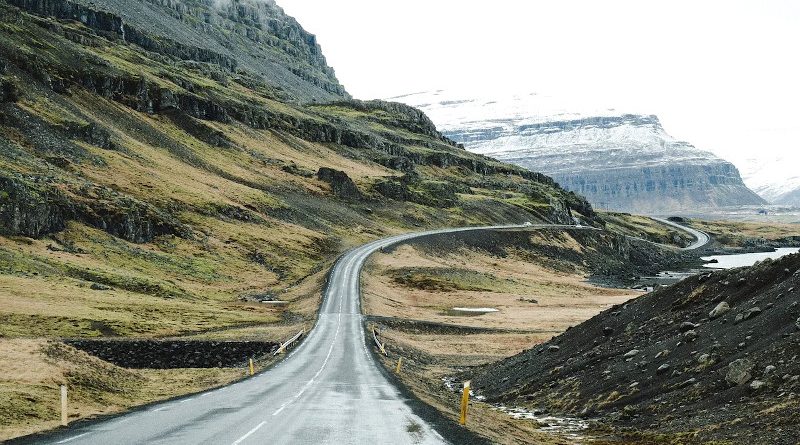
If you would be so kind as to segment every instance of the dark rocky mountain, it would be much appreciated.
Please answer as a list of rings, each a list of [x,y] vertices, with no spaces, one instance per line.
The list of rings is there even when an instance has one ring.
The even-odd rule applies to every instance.
[[[417,106],[430,115],[446,136],[464,145],[468,150],[550,175],[565,188],[585,196],[595,207],[641,213],[667,213],[673,211],[707,209],[720,207],[764,204],[764,200],[746,187],[737,169],[733,164],[668,135],[655,115],[622,114],[607,110],[590,114],[548,109],[537,95],[517,96],[507,100],[471,99],[456,100],[442,92],[404,96],[395,99]]]
[[[492,401],[557,415],[604,419],[624,432],[638,431],[641,437],[681,437],[681,443],[717,443],[796,444],[800,431],[800,255],[795,254],[774,261],[766,260],[755,266],[699,275],[610,309],[551,340],[510,358],[468,373],[478,391]]]
[[[146,50],[183,61],[189,66],[200,63],[215,78],[239,73],[259,76],[274,88],[273,94],[282,100],[325,101],[350,97],[336,79],[333,69],[328,66],[314,35],[308,33],[271,0],[9,0],[9,3],[34,14],[76,21],[106,38],[134,44]]]

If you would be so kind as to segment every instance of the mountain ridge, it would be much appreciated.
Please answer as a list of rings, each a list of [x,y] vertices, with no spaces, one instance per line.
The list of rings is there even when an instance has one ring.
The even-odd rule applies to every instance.
[[[441,126],[443,134],[464,145],[470,150],[550,175],[566,188],[587,197],[596,206],[617,210],[650,213],[662,213],[691,208],[765,204],[763,200],[745,186],[735,165],[688,143],[674,139],[666,132],[656,115],[624,113],[611,109],[563,109],[556,99],[531,94],[515,96],[509,99],[458,99],[449,96],[447,91],[397,97],[424,110]]]
[[[225,71],[235,73],[238,69],[243,68],[267,78],[277,90],[275,94],[282,99],[308,101],[350,98],[335,76],[333,69],[328,66],[315,37],[307,32],[272,1],[257,2],[236,0],[222,2],[211,0],[184,1],[170,0],[9,0],[10,4],[37,15],[79,21],[87,27],[142,47],[147,50],[183,60],[210,63],[216,65]]]

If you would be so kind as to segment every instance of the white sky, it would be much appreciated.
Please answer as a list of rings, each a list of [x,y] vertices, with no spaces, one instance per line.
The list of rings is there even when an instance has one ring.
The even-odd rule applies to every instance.
[[[796,108],[800,101],[800,0],[704,1],[493,0],[489,1],[451,0],[276,0],[309,31],[316,34],[326,56],[342,84],[358,99],[384,98],[413,92],[443,89],[473,92],[480,95],[537,92],[608,108],[659,115],[668,133],[738,162],[748,156],[765,153],[791,155],[800,151],[800,115]]]

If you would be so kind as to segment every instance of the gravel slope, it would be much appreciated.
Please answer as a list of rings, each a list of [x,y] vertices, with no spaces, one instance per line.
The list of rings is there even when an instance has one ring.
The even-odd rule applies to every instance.
[[[766,261],[756,266],[700,275],[610,309],[548,342],[505,360],[466,373],[465,378],[472,378],[476,389],[489,400],[525,406],[543,411],[596,418],[617,427],[652,433],[690,433],[687,442],[700,443],[712,440],[726,440],[737,443],[796,444],[800,433],[800,274],[800,255],[791,255],[775,261]]]

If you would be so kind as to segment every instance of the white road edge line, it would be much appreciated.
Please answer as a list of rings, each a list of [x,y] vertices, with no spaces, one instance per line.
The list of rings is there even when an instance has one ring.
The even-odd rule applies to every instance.
[[[262,421],[262,422],[252,429],[247,433],[243,436],[234,442],[233,443],[232,445],[238,445],[241,443],[257,431],[266,424],[266,421]]]
[[[431,231],[401,235],[387,239],[377,240],[364,246],[359,250],[357,249],[349,252],[350,259],[345,266],[343,262],[338,261],[334,264],[331,274],[331,278],[344,273],[343,284],[349,282],[354,294],[359,295],[361,267],[374,252],[390,245],[401,243],[408,240],[438,233],[457,233],[475,230],[503,229],[529,226],[489,226],[485,227],[465,228],[455,230],[443,231]],[[331,345],[327,355],[321,367],[312,378],[295,397],[283,404],[272,416],[279,414],[284,408],[293,403],[312,385],[326,367],[335,345],[341,326],[341,318],[344,300],[344,296],[339,294],[337,328]],[[231,445],[238,445],[256,432],[266,424],[266,419]],[[93,433],[90,431],[85,433],[79,434],[55,443],[61,444],[70,442]],[[150,410],[150,412],[158,412],[176,407],[176,403]],[[361,314],[361,300],[357,297],[355,304],[356,314]],[[211,392],[226,392],[237,384],[222,387]],[[330,299],[326,299],[325,304],[319,309],[322,311],[332,305]],[[356,280],[351,280],[349,276],[353,267],[356,267]],[[289,358],[298,352],[299,348],[290,353]],[[178,402],[183,403],[196,399],[190,398]],[[206,397],[212,393],[208,392],[198,397]],[[360,332],[364,335],[364,328],[361,324]],[[309,333],[310,337],[317,332],[315,330]],[[368,352],[366,344],[362,344],[363,348]],[[434,434],[441,438],[437,431],[433,430]],[[347,252],[341,259],[348,257]],[[560,227],[557,225],[548,225],[552,227]],[[384,387],[387,385],[377,385],[377,387]],[[572,226],[565,226],[562,228],[569,228]],[[129,419],[119,422],[124,423]],[[301,346],[305,346],[305,341]]]
[[[339,312],[337,322],[337,328],[332,342],[327,355],[321,367],[315,374],[292,399],[285,403],[277,410],[271,416],[275,416],[279,414],[290,404],[296,401],[314,382],[319,376],[325,368],[331,355],[337,340],[341,325],[341,312]]]
[[[55,443],[60,444],[67,443],[74,440],[87,435],[91,433],[87,432],[86,432],[60,441]]]

